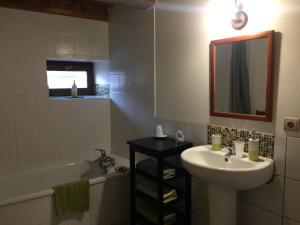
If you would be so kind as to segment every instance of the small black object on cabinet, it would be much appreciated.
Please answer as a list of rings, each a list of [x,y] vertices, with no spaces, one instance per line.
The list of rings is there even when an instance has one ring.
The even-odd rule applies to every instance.
[[[191,176],[184,168],[181,163],[180,155],[184,150],[193,146],[193,142],[177,142],[174,138],[156,139],[153,137],[144,138],[130,141],[127,142],[130,148],[130,175],[131,221],[131,225],[160,225],[169,224],[164,219],[166,211],[171,212],[176,214],[176,222],[171,223],[175,225],[191,225]],[[136,185],[136,177],[139,176],[152,182],[157,185],[157,199],[151,197],[137,190]],[[142,169],[136,167],[136,162],[135,153],[140,153],[150,157],[156,161],[157,168],[154,173],[149,173],[146,168]],[[139,213],[137,207],[136,201],[142,201],[148,208],[155,209],[155,214],[156,218],[152,220]],[[164,189],[166,187],[174,189],[178,194],[178,198],[175,200],[164,204]],[[167,168],[176,170],[176,175],[169,179],[164,179],[164,175],[163,171]]]

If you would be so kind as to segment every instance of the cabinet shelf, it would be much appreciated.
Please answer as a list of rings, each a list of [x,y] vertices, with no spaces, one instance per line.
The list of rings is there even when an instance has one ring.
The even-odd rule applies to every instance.
[[[176,222],[172,223],[175,225],[191,225],[191,176],[184,168],[181,163],[180,155],[182,151],[193,146],[193,143],[189,142],[182,142],[178,143],[175,139],[169,138],[163,140],[155,139],[153,137],[145,138],[126,142],[130,145],[130,159],[131,201],[131,225],[164,225],[164,213],[170,212],[176,215]],[[140,190],[136,189],[137,176],[138,176],[157,184],[157,200],[150,191],[151,197]],[[158,223],[153,223],[153,218],[151,221],[137,211],[136,204],[143,200],[145,207],[153,207],[152,216],[156,218]],[[167,203],[164,203],[164,188],[176,189],[177,198]],[[149,156],[155,159],[155,162],[144,160],[143,162],[139,162],[139,166],[136,167],[135,157],[135,153],[141,153]],[[170,168],[175,169],[175,176],[169,179],[163,179],[163,170]]]

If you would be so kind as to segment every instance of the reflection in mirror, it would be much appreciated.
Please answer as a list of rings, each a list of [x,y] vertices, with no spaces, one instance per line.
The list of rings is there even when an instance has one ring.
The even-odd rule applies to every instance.
[[[272,32],[265,32],[260,35],[232,38],[213,41],[211,44],[211,82],[212,80],[211,91],[211,115],[262,120],[271,121],[271,78],[271,70],[272,48],[270,39],[273,33]]]

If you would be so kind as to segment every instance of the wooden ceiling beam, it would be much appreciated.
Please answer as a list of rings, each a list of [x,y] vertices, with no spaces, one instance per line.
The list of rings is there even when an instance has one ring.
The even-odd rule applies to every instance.
[[[102,3],[91,1],[91,4],[88,4],[89,1],[67,0],[25,0],[27,1],[21,0],[0,0],[0,7],[19,9],[33,11],[62,15],[82,18],[98,20],[104,21],[108,21],[108,8],[112,4]]]
[[[132,7],[145,9],[151,7],[155,5],[155,0],[93,0],[99,2],[112,4],[115,5],[120,5]]]
[[[151,7],[155,5],[155,0],[0,0],[0,7],[4,7],[18,9],[34,11],[68,16],[90,19],[105,21],[108,21],[108,8],[115,5],[119,5],[138,8],[145,9]]]

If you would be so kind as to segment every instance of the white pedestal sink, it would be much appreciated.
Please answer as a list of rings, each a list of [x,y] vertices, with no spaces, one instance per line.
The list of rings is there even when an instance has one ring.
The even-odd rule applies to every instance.
[[[180,155],[184,166],[191,174],[204,182],[208,185],[210,218],[210,225],[236,225],[236,198],[238,190],[245,190],[257,187],[263,185],[272,177],[274,166],[274,162],[272,159],[261,157],[258,162],[250,161],[248,157],[238,158],[236,156],[226,157],[225,155],[227,151],[226,148],[219,152],[212,151],[210,145],[205,145],[191,148],[186,150]]]

